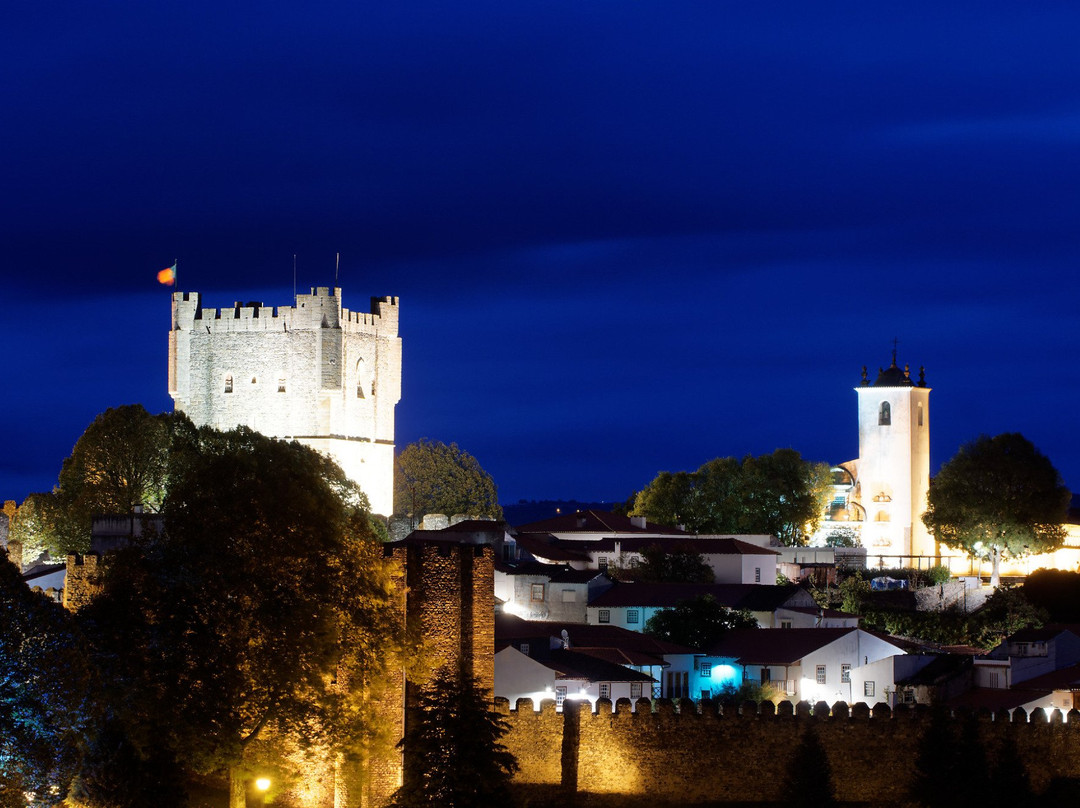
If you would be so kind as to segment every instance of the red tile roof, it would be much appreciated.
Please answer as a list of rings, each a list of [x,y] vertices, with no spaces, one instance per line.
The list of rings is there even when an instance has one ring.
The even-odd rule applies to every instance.
[[[517,533],[561,533],[576,532],[599,533],[622,533],[641,534],[652,533],[670,535],[687,535],[685,531],[678,528],[647,522],[644,528],[635,526],[629,517],[609,512],[588,510],[570,514],[566,514],[517,527]]]
[[[794,664],[809,654],[822,648],[858,629],[854,627],[840,628],[770,629],[740,629],[729,632],[713,647],[708,650],[710,654],[735,658],[742,664]]]

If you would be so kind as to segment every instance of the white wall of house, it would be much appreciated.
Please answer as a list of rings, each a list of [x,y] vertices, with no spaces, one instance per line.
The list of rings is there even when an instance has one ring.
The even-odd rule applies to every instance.
[[[555,700],[557,709],[561,709],[563,699],[588,701],[591,709],[595,709],[596,702],[601,698],[607,698],[614,702],[622,698],[634,700],[641,697],[650,698],[652,687],[649,682],[609,681],[592,681],[584,679],[557,678],[555,671],[536,660],[532,659],[513,647],[506,647],[495,654],[495,696],[507,698],[513,707],[519,699],[531,699],[535,710],[539,711],[542,700],[548,699]]]
[[[840,701],[854,703],[866,700],[860,689],[854,687],[852,673],[856,667],[904,653],[903,649],[863,630],[856,630],[803,657],[799,689],[799,700],[835,702]]]
[[[773,613],[761,613],[768,616],[764,620],[759,617],[759,623],[762,627],[781,628],[844,628],[848,627],[857,628],[859,624],[859,617],[855,615],[835,616],[822,616],[802,611],[791,610],[780,607]]]

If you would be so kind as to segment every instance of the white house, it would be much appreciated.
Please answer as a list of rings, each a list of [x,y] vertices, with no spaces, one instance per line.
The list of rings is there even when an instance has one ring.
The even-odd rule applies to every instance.
[[[858,628],[822,628],[796,629],[767,630],[751,629],[731,631],[709,650],[714,655],[733,658],[742,669],[744,679],[771,684],[791,700],[834,703],[838,701],[853,703],[877,699],[876,682],[874,695],[868,696],[864,687],[861,691],[852,685],[863,680],[854,670],[888,657],[907,653],[898,644]]]
[[[535,710],[539,710],[542,700],[553,699],[559,711],[567,699],[588,701],[592,709],[600,698],[616,701],[622,697],[634,701],[643,697],[650,697],[655,680],[648,675],[585,653],[555,648],[545,659],[533,659],[509,644],[495,653],[495,696],[507,698],[513,706],[520,699],[531,699]]]
[[[588,601],[612,586],[613,582],[604,572],[595,569],[579,570],[566,565],[555,565],[532,562],[510,565],[497,562],[495,568],[495,596],[504,603],[503,611],[529,620],[586,623],[586,609]]]
[[[1007,689],[1031,679],[1080,663],[1080,637],[1071,630],[1058,626],[1049,626],[1041,629],[1024,629],[1012,635],[986,655],[975,659],[975,687]]]

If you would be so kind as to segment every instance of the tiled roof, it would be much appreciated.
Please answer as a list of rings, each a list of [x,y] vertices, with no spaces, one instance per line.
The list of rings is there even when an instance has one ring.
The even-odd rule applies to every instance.
[[[591,559],[585,550],[566,546],[549,534],[523,534],[516,537],[516,542],[519,547],[530,555],[555,562],[568,562],[572,561],[587,562]]]
[[[1046,673],[1023,681],[1014,685],[1014,689],[1035,690],[1080,690],[1080,663],[1068,667]]]
[[[736,658],[741,664],[794,664],[810,653],[826,646],[857,629],[853,627],[841,628],[769,629],[740,629],[729,632],[714,646],[708,650],[710,654]]]
[[[947,701],[951,707],[962,707],[975,710],[986,710],[995,711],[1004,709],[1012,710],[1037,699],[1051,696],[1051,690],[1040,691],[998,688],[975,688]]]
[[[516,527],[517,533],[565,533],[569,532],[646,534],[650,533],[670,535],[686,535],[686,532],[678,528],[647,522],[644,528],[638,527],[633,524],[630,517],[608,512],[589,510],[570,514],[565,514],[548,519]]]
[[[585,679],[591,682],[651,682],[655,681],[652,677],[615,663],[578,651],[558,649],[552,652],[549,661],[539,660],[543,664],[557,671],[559,679]]]
[[[973,657],[969,655],[955,654],[942,654],[937,656],[922,668],[905,678],[897,680],[896,684],[909,686],[932,685],[972,668],[973,664]]]
[[[659,546],[668,552],[685,551],[701,554],[732,555],[752,555],[779,556],[780,552],[732,537],[697,538],[692,536],[679,536],[647,537],[624,536],[620,537],[608,536],[586,543],[575,541],[574,546],[582,545],[591,552],[613,552],[617,541],[622,551],[639,553],[650,546]],[[563,541],[564,546],[570,542]]]
[[[607,591],[599,595],[589,603],[589,607],[617,608],[636,607],[671,608],[683,601],[710,594],[722,605],[732,608],[745,608],[754,611],[773,611],[802,592],[798,587],[769,584],[706,584],[619,582]]]
[[[544,638],[560,639],[565,629],[572,649],[597,648],[616,648],[626,653],[643,654],[660,657],[664,654],[696,654],[694,649],[661,640],[616,626],[524,620],[513,615],[495,614],[495,637],[498,642]]]
[[[599,577],[606,577],[606,573],[600,570],[594,569],[577,570],[565,565],[555,564],[547,564],[535,561],[513,565],[505,564],[499,566],[500,571],[510,575],[543,576],[556,583],[587,583]]]

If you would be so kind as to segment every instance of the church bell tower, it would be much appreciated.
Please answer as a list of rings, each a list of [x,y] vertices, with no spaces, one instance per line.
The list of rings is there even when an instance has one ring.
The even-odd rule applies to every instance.
[[[918,381],[912,381],[908,365],[901,369],[897,364],[894,346],[891,366],[880,370],[876,379],[870,382],[864,365],[861,383],[857,388],[859,419],[859,460],[858,481],[861,501],[866,513],[862,531],[862,542],[871,558],[880,556],[899,566],[914,566],[919,562],[911,556],[936,557],[936,545],[920,519],[926,508],[929,485],[929,422],[928,399],[930,388],[926,385],[924,368],[920,368]]]

